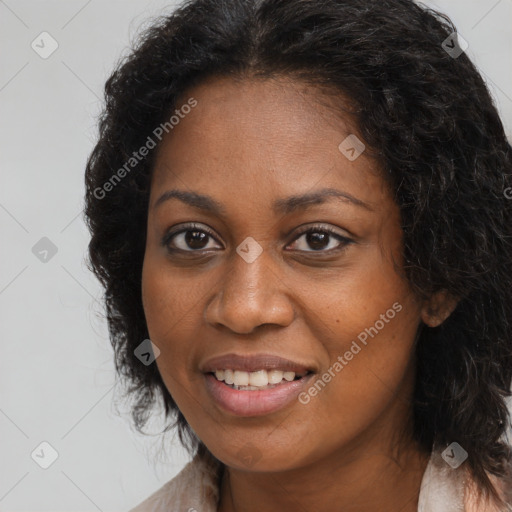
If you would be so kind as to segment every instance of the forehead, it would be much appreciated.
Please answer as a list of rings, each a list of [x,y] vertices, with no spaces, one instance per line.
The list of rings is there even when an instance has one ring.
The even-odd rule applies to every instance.
[[[381,200],[386,191],[375,161],[363,153],[356,160],[350,161],[338,147],[346,138],[355,136],[361,139],[353,118],[331,105],[332,101],[317,88],[287,79],[235,80],[223,77],[210,79],[186,91],[175,104],[177,110],[191,98],[197,102],[196,106],[181,115],[178,123],[163,137],[155,163],[152,185],[152,202],[157,193],[173,186],[194,190],[208,190],[211,195],[225,195],[226,190],[237,190],[242,197],[255,199],[254,193],[271,197],[299,194],[318,186],[350,188],[370,204]]]

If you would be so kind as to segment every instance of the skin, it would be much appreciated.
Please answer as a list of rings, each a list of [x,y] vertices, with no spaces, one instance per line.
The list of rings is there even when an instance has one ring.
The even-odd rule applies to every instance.
[[[350,162],[337,147],[351,133],[362,139],[350,118],[328,107],[318,89],[282,78],[269,80],[213,78],[191,89],[177,102],[177,109],[192,96],[199,103],[164,138],[158,150],[150,193],[147,240],[142,279],[144,309],[151,339],[162,350],[156,362],[166,386],[190,425],[216,458],[226,465],[221,485],[219,512],[250,512],[291,510],[325,512],[334,510],[416,512],[421,480],[430,456],[412,441],[411,399],[415,372],[414,341],[421,320],[435,326],[447,316],[444,295],[434,297],[428,303],[417,300],[400,270],[403,265],[400,214],[374,160],[365,152]],[[199,366],[212,357],[233,352],[244,354],[267,352],[314,366],[320,377],[344,354],[361,332],[373,325],[397,302],[403,307],[306,406],[295,400],[281,411],[258,417],[240,417],[224,412],[209,398]],[[273,212],[271,205],[275,200],[328,187],[343,190],[368,205],[368,209],[338,198],[284,215]],[[223,205],[227,213],[221,217],[172,198],[155,207],[158,197],[171,188],[207,194]],[[171,252],[161,242],[166,232],[190,222],[199,223],[199,230],[209,229],[213,235],[187,246],[184,234],[177,235],[167,244],[184,252]],[[331,236],[315,247],[297,229],[320,223],[352,241],[344,245]],[[250,235],[264,250],[250,265],[235,250]],[[241,457],[240,451],[255,455],[252,465]]]

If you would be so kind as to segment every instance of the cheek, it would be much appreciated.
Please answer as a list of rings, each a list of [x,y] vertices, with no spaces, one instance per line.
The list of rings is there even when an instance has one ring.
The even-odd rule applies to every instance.
[[[402,340],[405,334],[415,331],[415,326],[419,322],[420,308],[412,293],[408,282],[397,274],[391,256],[383,255],[379,247],[373,247],[361,256],[355,257],[346,270],[321,286],[321,292],[317,284],[318,295],[315,300],[319,307],[319,317],[326,326],[327,339],[331,338],[333,346],[338,344],[337,340],[355,339],[361,332],[364,342],[364,332],[378,322],[377,330],[390,336],[394,333]]]
[[[150,339],[159,348],[160,353],[155,362],[166,388],[181,410],[184,395],[186,398],[186,386],[184,386],[186,374],[186,355],[180,343],[174,343],[173,340],[178,340],[180,335],[179,330],[183,329],[186,318],[184,306],[186,300],[177,300],[174,283],[171,284],[159,265],[155,264],[150,256],[146,255],[144,262],[142,276],[142,298],[144,311]]]
[[[404,378],[409,375],[414,348],[414,341],[420,318],[420,309],[406,281],[397,275],[391,264],[385,265],[381,259],[379,264],[369,264],[335,283],[332,289],[324,290],[327,296],[338,299],[330,301],[328,306],[322,310],[322,322],[318,322],[316,336],[322,339],[329,360],[318,377],[327,384],[317,381],[307,392],[312,395],[309,405],[315,408],[315,417],[323,418],[331,424],[347,432],[357,431],[362,425],[370,423],[385,410],[397,392],[408,391]]]
[[[143,308],[150,338],[155,345],[160,349],[160,356],[155,360],[168,389],[172,392],[173,384],[166,380],[168,375],[177,375],[182,369],[186,368],[185,353],[181,344],[172,341],[181,339],[183,335],[190,327],[190,321],[187,313],[190,309],[190,303],[194,297],[190,297],[189,288],[185,287],[180,289],[162,262],[148,251],[144,260],[141,283]],[[172,361],[173,368],[169,367]]]
[[[172,270],[165,258],[160,255],[154,255],[152,251],[148,251],[145,257],[142,272],[142,301],[149,332],[155,342],[162,342],[171,337],[175,337],[184,330],[188,330],[192,321],[192,316],[200,302],[201,298],[204,293],[201,288],[200,283],[196,281],[192,287],[186,271]]]
[[[353,327],[348,336],[344,333],[330,344],[328,352],[329,363],[311,383],[306,392],[308,396],[301,398],[308,425],[308,437],[323,439],[322,446],[328,452],[336,447],[349,442],[372,425],[385,425],[379,419],[393,417],[401,409],[400,404],[409,404],[409,394],[412,390],[412,359],[414,332],[414,314],[407,313],[405,307],[379,331],[375,326],[376,319]],[[307,417],[315,420],[307,421]]]
[[[160,350],[160,354],[156,361],[157,366],[167,388],[181,409],[185,400],[192,400],[186,397],[193,380],[198,377],[194,355],[197,351],[196,347],[201,345],[201,322],[197,320],[201,315],[202,302],[211,285],[208,279],[195,279],[193,286],[186,269],[171,269],[167,260],[155,251],[148,250],[144,260],[142,272],[142,301],[150,339]]]

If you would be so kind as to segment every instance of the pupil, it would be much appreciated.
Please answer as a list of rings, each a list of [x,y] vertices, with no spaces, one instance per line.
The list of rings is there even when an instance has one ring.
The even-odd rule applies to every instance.
[[[207,239],[208,235],[205,233],[198,231],[187,231],[185,235],[185,240],[188,246],[192,248],[202,248],[201,242],[203,242]],[[199,245],[195,245],[198,243],[199,241]]]
[[[327,241],[329,237],[329,233],[317,232],[307,233],[307,243],[314,249],[321,249],[328,245]]]

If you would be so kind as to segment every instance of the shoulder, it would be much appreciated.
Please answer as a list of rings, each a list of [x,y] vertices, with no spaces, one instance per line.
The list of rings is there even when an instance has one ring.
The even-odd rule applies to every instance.
[[[443,458],[441,450],[433,450],[421,484],[418,507],[418,512],[444,512],[448,511],[469,512],[512,512],[512,465],[508,465],[508,473],[504,478],[499,478],[493,475],[489,475],[490,479],[501,498],[506,505],[500,508],[496,504],[479,497],[479,487],[472,477],[468,468],[463,466],[452,466]]]
[[[505,508],[496,505],[488,502],[486,503],[478,499],[477,487],[475,483],[472,479],[468,479],[468,484],[466,488],[464,496],[465,512],[512,512],[512,461],[509,461],[507,468],[507,475],[501,478],[488,474],[489,478],[493,484],[499,495],[505,504]]]
[[[200,510],[204,512],[216,512],[219,495],[219,488],[218,483],[222,470],[222,466],[219,462],[202,458],[198,454],[172,479],[129,512],[192,512]]]

